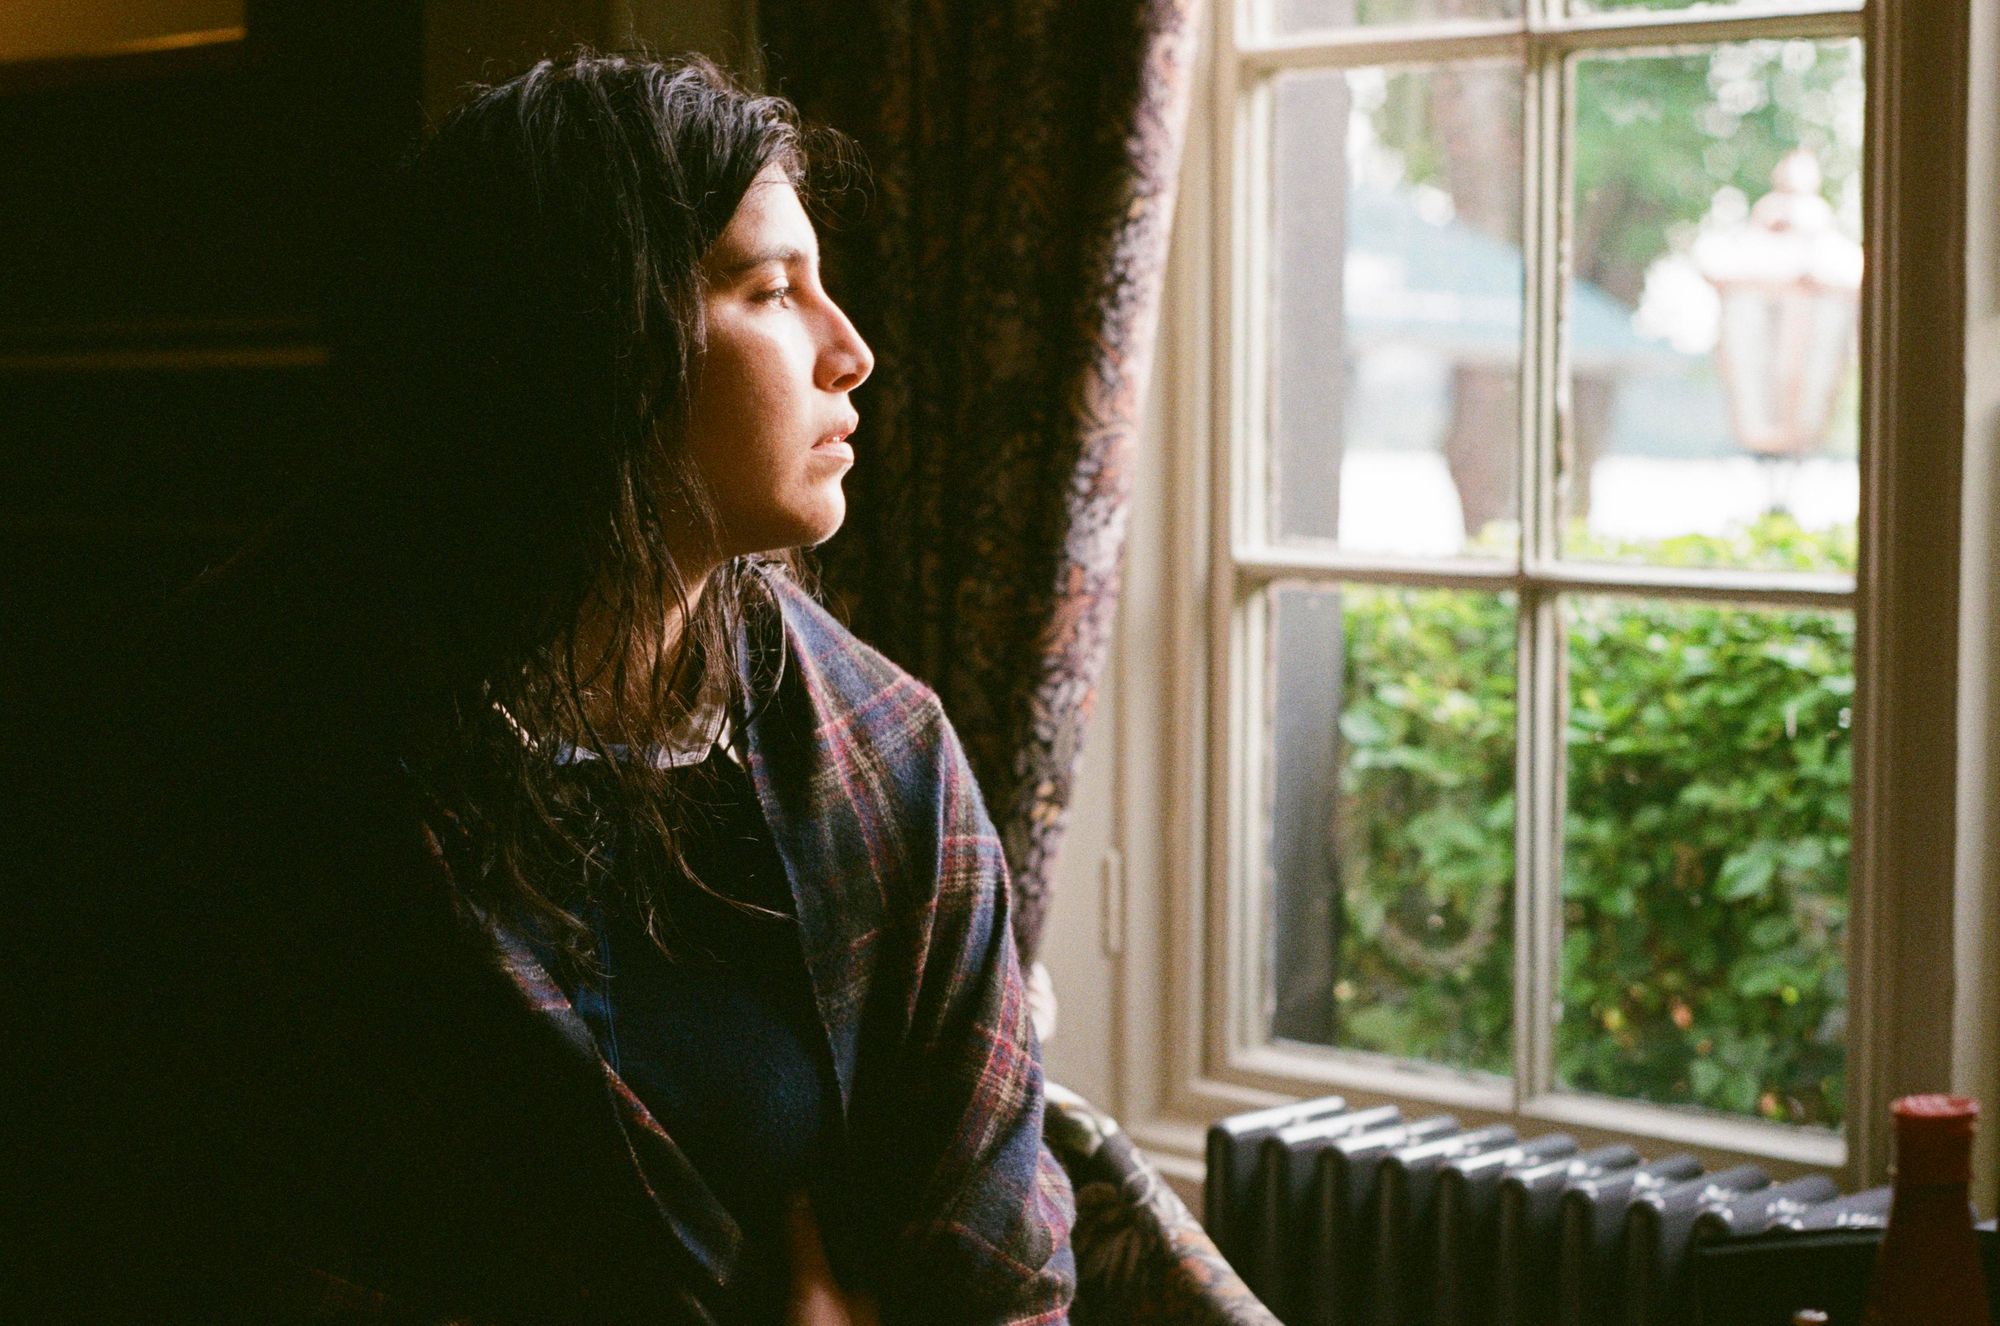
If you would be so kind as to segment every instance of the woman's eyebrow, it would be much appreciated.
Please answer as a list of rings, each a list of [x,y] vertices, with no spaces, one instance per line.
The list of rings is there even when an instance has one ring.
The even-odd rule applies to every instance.
[[[730,258],[721,265],[719,274],[725,278],[733,278],[753,269],[775,263],[792,266],[808,262],[808,254],[794,246],[784,245],[764,249]]]

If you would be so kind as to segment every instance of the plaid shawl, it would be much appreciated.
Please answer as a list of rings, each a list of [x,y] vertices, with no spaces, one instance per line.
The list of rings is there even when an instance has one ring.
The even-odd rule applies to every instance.
[[[27,1297],[76,1304],[62,1319],[709,1322],[739,1299],[741,1234],[691,1164],[600,1057],[586,1026],[512,936],[464,923],[449,876],[463,843],[373,746],[292,696],[296,677],[338,674],[318,655],[215,653],[208,642],[250,638],[219,608],[135,659],[130,697],[77,752],[116,751],[105,770],[79,756],[74,789],[60,776],[14,862],[39,881],[31,914],[38,1032],[22,1092],[40,1163],[17,1183],[38,1236],[21,1249]],[[740,651],[749,677],[765,681],[738,738],[794,890],[805,957],[840,1091],[841,1163],[819,1221],[842,1279],[875,1292],[888,1322],[1061,1322],[1074,1287],[1071,1190],[1041,1142],[1043,1083],[1009,931],[1003,858],[959,747],[930,692],[853,639],[793,585],[774,583],[777,612],[759,611]]]
[[[836,1269],[878,1294],[886,1322],[1048,1323],[1065,1321],[1076,1275],[1068,1238],[1074,1211],[1069,1182],[1042,1142],[1043,1078],[1008,922],[1009,890],[1000,846],[960,747],[933,692],[855,638],[791,581],[771,577],[782,631],[744,634],[740,659],[753,693],[764,692],[742,735],[750,774],[792,886],[807,965],[839,1087],[849,1209],[819,1213]],[[501,963],[528,1004],[602,1078],[627,1142],[629,1162],[680,1248],[691,1254],[696,1298],[727,1287],[739,1260],[741,1233],[663,1129],[599,1054],[585,1025],[524,943],[501,932]]]

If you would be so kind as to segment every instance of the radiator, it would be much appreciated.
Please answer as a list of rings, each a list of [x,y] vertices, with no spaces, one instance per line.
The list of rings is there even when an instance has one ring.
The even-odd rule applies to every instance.
[[[1208,1130],[1204,1220],[1219,1249],[1286,1326],[1674,1326],[1693,1320],[1693,1290],[1688,1272],[1694,1252],[1705,1242],[1782,1229],[1878,1228],[1887,1221],[1887,1187],[1844,1197],[1822,1176],[1779,1183],[1753,1164],[1707,1173],[1685,1153],[1647,1160],[1627,1145],[1584,1150],[1566,1133],[1520,1139],[1509,1126],[1466,1128],[1449,1115],[1409,1119],[1393,1107],[1352,1109],[1333,1096],[1226,1118]]]

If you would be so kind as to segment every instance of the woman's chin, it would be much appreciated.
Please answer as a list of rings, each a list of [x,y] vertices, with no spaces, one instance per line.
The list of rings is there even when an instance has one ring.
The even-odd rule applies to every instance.
[[[843,525],[846,509],[844,495],[837,483],[827,486],[831,490],[815,493],[813,501],[798,503],[781,512],[775,512],[728,543],[739,554],[776,551],[789,548],[816,546],[831,538]]]
[[[799,539],[792,546],[815,546],[832,538],[839,530],[844,522],[845,512],[845,504],[843,499],[832,504],[832,509],[813,525],[807,537]]]

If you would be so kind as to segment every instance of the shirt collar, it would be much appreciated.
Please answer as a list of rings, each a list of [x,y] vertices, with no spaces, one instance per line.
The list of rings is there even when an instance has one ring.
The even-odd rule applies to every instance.
[[[718,747],[733,758],[734,732],[726,703],[719,697],[712,697],[674,729],[664,741],[644,748],[643,756],[654,769],[680,768],[702,763]],[[565,741],[555,745],[554,754],[556,764],[569,765],[603,759],[604,755],[597,750]],[[532,747],[534,741],[506,708],[495,701],[493,707],[521,740]],[[633,758],[632,749],[623,743],[611,743],[605,748],[614,760],[623,761]]]

